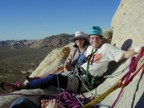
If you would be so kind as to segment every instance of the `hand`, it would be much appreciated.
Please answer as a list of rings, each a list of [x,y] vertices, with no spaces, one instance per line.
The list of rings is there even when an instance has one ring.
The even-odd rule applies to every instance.
[[[48,104],[45,108],[58,108],[58,105],[55,99],[51,99],[53,100],[50,100]]]
[[[138,52],[140,51],[143,46],[144,48],[144,46],[140,45],[142,46],[135,47],[134,50],[136,53],[140,53]]]
[[[49,101],[48,99],[44,99],[42,100],[41,101],[41,108],[44,108],[48,105]]]
[[[44,100],[41,100],[41,108],[64,108],[64,106],[63,106],[58,103],[57,102],[55,99],[50,100],[46,99],[42,99]]]
[[[56,100],[54,99],[50,100],[42,100],[41,103],[41,108],[58,108],[58,104]]]

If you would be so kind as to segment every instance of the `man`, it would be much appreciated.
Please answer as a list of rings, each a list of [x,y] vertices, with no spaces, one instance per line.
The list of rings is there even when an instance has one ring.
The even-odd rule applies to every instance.
[[[82,86],[80,91],[85,91],[85,89],[84,85],[85,85],[90,89],[92,89],[96,87],[97,86],[96,82],[106,71],[108,67],[109,62],[111,61],[115,61],[117,62],[124,58],[128,58],[137,53],[134,50],[124,51],[108,43],[103,43],[103,34],[102,29],[98,26],[94,26],[90,29],[89,34],[89,40],[91,45],[87,48],[87,50],[86,55],[88,59],[86,63],[84,63],[81,67],[84,69],[85,73],[84,78],[79,77],[79,79],[82,80],[84,79],[85,84],[81,84],[84,86]],[[67,89],[71,87],[74,89],[79,88],[80,85],[80,83],[79,84],[79,86],[76,86],[78,82],[77,80],[71,80],[75,78],[69,78],[68,79]],[[72,85],[74,86],[71,86],[73,82],[74,83],[76,83]],[[79,82],[82,82],[80,81]]]
[[[103,34],[102,29],[98,26],[94,26],[90,29],[89,34],[89,40],[91,45],[87,48],[86,57],[87,55],[87,61],[77,70],[82,71],[83,74],[78,75],[74,76],[68,76],[61,74],[55,75],[57,74],[51,74],[43,78],[36,79],[29,82],[28,82],[26,86],[24,85],[17,87],[17,89],[31,89],[40,88],[44,89],[51,86],[59,87],[67,90],[72,91],[84,92],[88,89],[86,88],[93,89],[97,86],[96,81],[106,72],[108,65],[110,61],[114,61],[118,62],[120,60],[124,58],[128,58],[137,53],[134,50],[124,51],[112,45],[107,43],[103,43]]]

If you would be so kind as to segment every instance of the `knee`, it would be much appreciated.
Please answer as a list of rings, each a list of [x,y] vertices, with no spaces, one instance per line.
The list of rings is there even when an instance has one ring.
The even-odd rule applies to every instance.
[[[46,77],[50,80],[56,80],[57,79],[57,75],[55,74],[50,74]]]

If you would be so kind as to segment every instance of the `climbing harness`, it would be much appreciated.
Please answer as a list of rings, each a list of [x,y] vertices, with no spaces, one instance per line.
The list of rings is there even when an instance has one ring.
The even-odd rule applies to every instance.
[[[87,89],[88,87],[90,91],[92,88],[93,90],[94,86],[95,88],[98,83],[96,80],[100,80],[101,79],[92,75],[90,75],[89,70],[90,63],[91,65],[94,58],[93,54],[98,50],[96,48],[95,52],[92,48],[91,54],[87,57],[87,66],[86,71],[81,67],[76,67],[79,69],[81,74],[79,74],[79,77],[81,81],[86,85],[84,86],[88,86]]]

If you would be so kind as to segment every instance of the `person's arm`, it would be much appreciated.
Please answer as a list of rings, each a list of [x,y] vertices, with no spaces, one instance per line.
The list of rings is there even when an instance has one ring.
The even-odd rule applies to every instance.
[[[76,49],[71,49],[71,51],[67,59],[64,64],[64,72],[70,71],[71,69],[72,63],[74,58],[75,52],[76,54]]]
[[[136,54],[140,52],[141,48],[143,48],[143,46],[140,46],[133,49],[134,50],[129,50],[124,53],[124,58],[129,58]]]
[[[70,70],[70,66],[66,65],[64,65],[64,72],[66,72]]]
[[[65,62],[64,67],[64,72],[66,72],[70,70],[72,59],[72,55],[70,54]]]
[[[127,50],[129,51],[125,51],[123,57],[124,58],[129,58],[138,53],[133,50]]]
[[[103,49],[107,51],[107,53],[109,60],[118,62],[119,61],[124,58],[129,58],[138,53],[140,52],[138,51],[140,51],[142,47],[138,47],[131,50],[126,51],[122,50],[121,49],[110,44],[104,44],[102,47]]]

